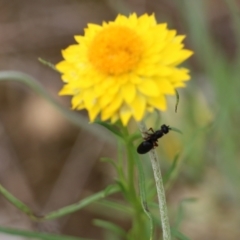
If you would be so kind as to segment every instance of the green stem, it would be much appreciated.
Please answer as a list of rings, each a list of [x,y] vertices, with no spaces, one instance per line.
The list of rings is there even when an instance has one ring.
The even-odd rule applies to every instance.
[[[130,195],[131,196],[134,198],[131,200],[134,200],[136,194],[135,190],[134,181],[134,158],[133,158],[131,150],[133,146],[130,146],[129,142],[127,140],[129,135],[128,130],[127,128],[123,126],[122,129],[123,127],[124,136],[127,138],[125,139],[127,154],[127,168],[128,176],[127,174],[128,179],[128,183]]]
[[[150,158],[154,174],[155,181],[157,192],[158,199],[159,205],[160,215],[162,226],[163,236],[163,240],[171,240],[170,226],[168,218],[167,210],[167,206],[166,201],[165,194],[162,177],[161,175],[161,171],[158,157],[155,150],[153,148],[149,153]],[[141,121],[138,125],[140,130],[141,131],[143,136],[147,129],[144,123],[142,122]]]
[[[131,235],[133,239],[142,239],[143,235],[144,224],[143,219],[144,221],[142,214],[143,213],[140,201],[135,188],[135,165],[134,152],[135,148],[132,142],[129,141],[129,135],[128,131],[126,127],[122,127],[124,132],[126,146],[127,156],[127,170],[128,176],[127,174],[128,186],[128,190],[126,195],[128,195],[126,197],[133,208],[134,209],[133,222],[132,232]]]
[[[118,185],[111,185],[106,188],[106,189],[92,195],[83,199],[78,202],[59,209],[48,214],[44,216],[37,216],[29,207],[19,200],[9,192],[1,185],[0,186],[0,194],[1,194],[11,203],[21,211],[28,215],[32,220],[39,221],[50,220],[58,218],[77,211],[83,208],[92,203],[100,200],[104,198],[109,195],[119,192],[120,190]]]
[[[133,197],[133,200],[135,200],[135,195],[136,195],[134,183],[134,159],[132,157],[131,150],[131,146],[130,148],[128,144],[127,149],[127,153],[128,157],[127,155],[128,169],[128,179],[129,187],[129,191]]]
[[[142,216],[142,208],[140,203],[139,198],[136,192],[134,181],[134,173],[135,167],[134,163],[135,163],[134,159],[134,155],[132,152],[134,148],[135,151],[134,145],[129,143],[127,145],[128,159],[128,163],[129,183],[129,194],[131,197],[131,204],[134,209],[133,226],[133,238],[136,239],[142,239],[143,237],[144,224]]]
[[[119,180],[120,180],[125,188],[126,190],[127,182],[126,178],[123,168],[123,149],[125,146],[122,140],[123,139],[119,140],[118,141],[118,157],[117,172]]]

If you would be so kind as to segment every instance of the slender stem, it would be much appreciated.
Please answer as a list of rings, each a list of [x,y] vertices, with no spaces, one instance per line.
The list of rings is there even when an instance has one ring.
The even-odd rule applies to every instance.
[[[128,160],[127,158],[128,164],[128,175],[129,187],[129,191],[133,194],[131,194],[133,198],[134,201],[136,196],[134,182],[134,159],[132,158],[131,151],[130,147],[127,146],[127,154]]]
[[[161,175],[161,171],[158,157],[155,150],[153,149],[152,149],[149,154],[153,170],[154,174],[155,182],[157,190],[157,193],[159,205],[160,215],[162,226],[163,236],[163,240],[171,240],[170,226],[167,211],[167,206],[166,201],[165,194],[162,177]],[[144,134],[147,130],[146,126],[143,122],[139,122],[138,125],[141,132],[144,137]]]
[[[128,145],[130,144],[126,144],[127,156],[127,166],[128,176],[128,180],[129,192],[132,193],[133,198],[134,198],[136,194],[135,195],[134,178],[134,159],[132,157],[131,150],[131,146]],[[124,133],[124,137],[125,135],[127,139],[128,134],[129,135],[127,127],[122,126],[124,127],[122,127]]]
[[[127,128],[123,126],[122,129],[123,127],[124,136],[126,136],[125,143],[126,143],[127,161],[127,166],[128,190],[126,196],[129,202],[132,206],[134,210],[133,217],[133,224],[131,232],[129,236],[130,236],[134,239],[142,239],[140,238],[144,236],[144,219],[142,216],[142,209],[140,201],[135,188],[135,164],[134,155],[133,151],[135,151],[135,147],[131,141],[128,141],[129,137],[128,129]]]

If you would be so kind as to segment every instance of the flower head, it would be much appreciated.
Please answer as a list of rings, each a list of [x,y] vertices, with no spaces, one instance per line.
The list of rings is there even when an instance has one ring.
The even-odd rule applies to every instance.
[[[182,35],[176,35],[176,31],[167,29],[167,24],[157,24],[154,15],[150,15],[145,14],[139,17],[135,14],[131,14],[129,17],[118,15],[115,21],[101,24],[103,25],[88,24],[84,36],[74,36],[78,44],[72,45],[61,52],[65,59],[55,66],[62,74],[62,80],[66,83],[60,93],[62,95],[72,95],[72,105],[73,109],[87,109],[92,122],[99,115],[103,121],[110,119],[112,123],[119,119],[126,125],[132,116],[137,122],[142,119],[146,112],[156,109],[164,111],[166,108],[166,102],[165,95],[175,95],[175,88],[185,86],[184,82],[190,79],[187,69],[176,67],[186,59],[192,55],[192,51],[184,49],[183,40],[186,37]]]

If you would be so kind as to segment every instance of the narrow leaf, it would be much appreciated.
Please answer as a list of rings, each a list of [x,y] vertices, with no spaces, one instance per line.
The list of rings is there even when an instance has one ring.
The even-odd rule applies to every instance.
[[[177,90],[175,90],[176,94],[176,98],[175,111],[177,114],[178,103],[179,105],[179,98],[180,100],[179,94]]]
[[[177,154],[174,158],[174,159],[171,166],[167,172],[163,177],[163,181],[165,185],[169,180],[174,172],[174,170],[175,170],[177,166],[177,162],[179,157],[179,154]]]
[[[76,203],[62,208],[58,210],[54,211],[50,213],[45,216],[40,217],[34,214],[31,209],[22,202],[15,197],[10,193],[3,187],[0,184],[0,193],[10,202],[17,208],[26,214],[34,220],[39,221],[48,220],[58,218],[63,216],[77,211],[94,202],[104,198],[105,197],[120,191],[120,187],[117,185],[111,185],[107,187],[107,188],[80,201]]]
[[[99,161],[106,162],[107,162],[111,164],[114,168],[116,171],[118,168],[118,167],[116,163],[113,159],[105,157],[103,157],[99,159],[101,160]]]
[[[33,213],[31,209],[18,199],[15,197],[9,192],[1,185],[0,186],[0,193],[11,203],[17,208],[29,216],[34,219],[35,218]]]
[[[111,208],[118,211],[126,213],[129,215],[131,215],[133,211],[133,209],[132,208],[125,205],[125,204],[110,200],[104,200],[106,199],[102,200],[98,203],[108,208]]]
[[[171,126],[170,129],[172,131],[177,132],[181,134],[183,134],[182,131],[177,128]]]
[[[11,235],[20,236],[33,239],[50,240],[92,240],[90,239],[82,238],[66,236],[62,236],[53,234],[43,233],[30,231],[24,230],[20,230],[6,227],[0,226],[0,232],[3,233]]]
[[[151,214],[148,208],[147,201],[146,192],[145,179],[144,172],[141,161],[140,160],[138,156],[139,155],[134,154],[135,156],[136,163],[138,171],[139,177],[139,186],[140,194],[141,204],[143,209],[149,220],[150,229],[149,238],[151,240],[153,239],[153,219]]]
[[[111,222],[106,221],[98,219],[95,219],[93,222],[94,225],[105,229],[114,233],[117,235],[122,237],[126,239],[127,235],[127,234],[122,228]]]
[[[138,133],[131,134],[128,138],[127,140],[130,142],[132,142],[136,140],[142,139],[142,135],[141,134],[137,132]]]
[[[97,120],[93,122],[97,124],[98,124],[104,127],[110,131],[111,132],[118,137],[121,137],[119,138],[124,139],[124,136],[123,135],[116,126],[103,121]]]
[[[171,228],[171,232],[172,236],[173,236],[180,240],[191,240],[189,238],[177,230],[178,229]]]
[[[56,69],[55,65],[50,62],[47,61],[41,58],[38,58],[39,62],[40,62],[45,65],[49,67],[55,71],[60,72]]]
[[[67,206],[55,211],[50,213],[43,217],[43,220],[48,220],[58,218],[63,216],[77,211],[81,209],[94,202],[104,198],[109,195],[119,192],[120,190],[119,186],[115,185],[111,185],[106,188],[106,189],[101,191],[86,198],[74,204],[70,205]]]

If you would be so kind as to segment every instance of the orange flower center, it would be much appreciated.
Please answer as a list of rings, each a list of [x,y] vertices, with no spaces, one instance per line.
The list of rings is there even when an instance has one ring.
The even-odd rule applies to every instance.
[[[98,33],[93,40],[90,46],[88,55],[91,63],[100,71],[107,74],[117,75],[128,72],[136,67],[141,57],[143,49],[143,44],[139,36],[131,29],[127,27],[123,26],[109,26]]]

